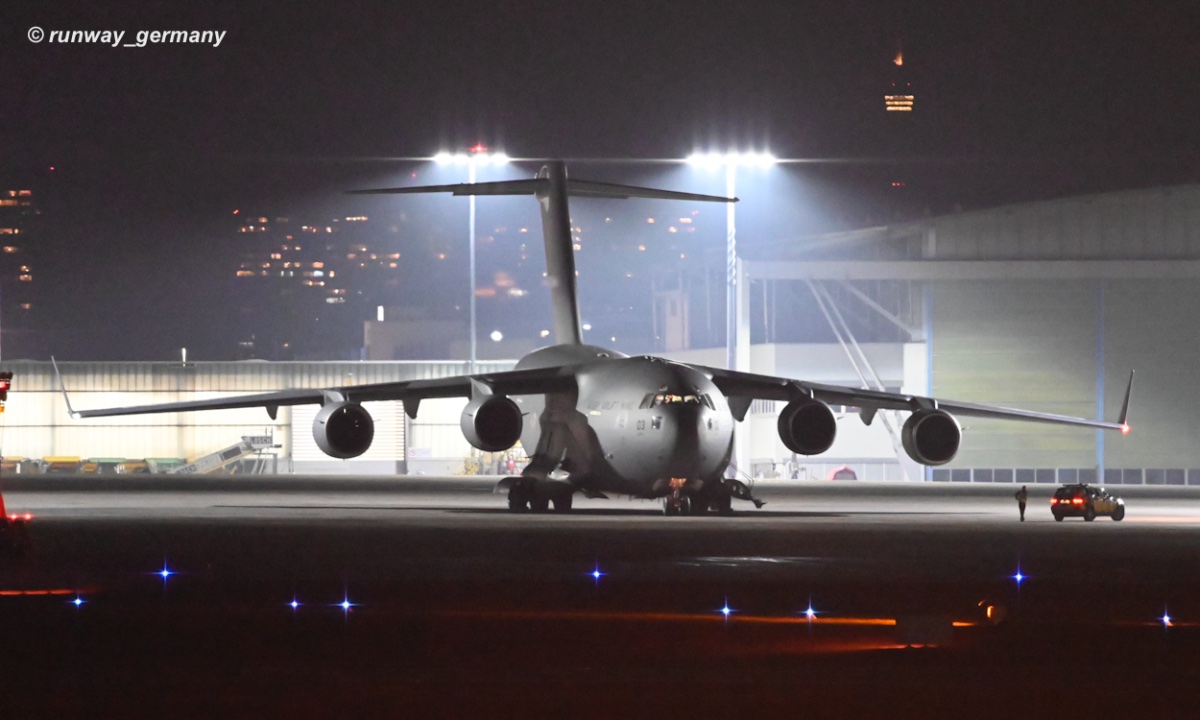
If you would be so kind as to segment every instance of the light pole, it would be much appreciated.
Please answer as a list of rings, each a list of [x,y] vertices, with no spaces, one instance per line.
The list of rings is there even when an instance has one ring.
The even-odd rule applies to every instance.
[[[729,202],[726,207],[726,363],[729,370],[749,371],[749,342],[748,323],[739,321],[739,290],[738,283],[739,270],[736,249],[736,226],[735,203]],[[688,164],[698,167],[714,169],[725,169],[726,197],[735,198],[737,169],[747,167],[768,168],[776,164],[776,158],[768,152],[696,152],[685,159]],[[744,433],[735,433],[734,466],[745,473],[748,469]],[[744,334],[744,341],[739,344],[739,334]],[[743,360],[739,362],[739,354],[743,356]],[[749,308],[740,308],[745,313]]]
[[[469,308],[469,356],[468,373],[472,375],[476,371],[477,357],[476,267],[476,197],[473,193],[469,198],[469,283],[470,287]],[[472,184],[476,183],[476,172],[479,165],[489,165],[502,166],[508,163],[508,156],[501,152],[490,152],[487,147],[477,143],[466,152],[452,153],[444,151],[434,156],[434,161],[440,164],[466,165],[468,172],[468,183]]]

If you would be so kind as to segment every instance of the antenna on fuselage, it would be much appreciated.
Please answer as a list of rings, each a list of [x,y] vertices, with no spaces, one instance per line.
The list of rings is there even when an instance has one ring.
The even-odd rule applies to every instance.
[[[731,198],[590,181],[568,179],[565,163],[551,160],[545,164],[534,179],[348,191],[352,194],[405,194],[449,192],[456,196],[509,195],[535,194],[541,206],[548,283],[551,292],[552,310],[556,343],[562,345],[580,345],[582,341],[576,286],[576,275],[568,196],[621,199],[632,198],[688,200],[706,202],[737,202],[737,198]]]

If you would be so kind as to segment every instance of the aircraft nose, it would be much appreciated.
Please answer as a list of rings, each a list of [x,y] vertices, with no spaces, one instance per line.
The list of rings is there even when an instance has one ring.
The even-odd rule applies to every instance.
[[[673,408],[670,417],[673,427],[675,441],[672,446],[673,451],[671,458],[672,474],[676,477],[697,477],[702,474],[702,468],[706,459],[703,444],[703,438],[706,425],[706,419],[699,405],[681,405]]]

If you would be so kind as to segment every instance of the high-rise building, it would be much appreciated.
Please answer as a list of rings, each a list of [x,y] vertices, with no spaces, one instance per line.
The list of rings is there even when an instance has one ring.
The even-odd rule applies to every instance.
[[[34,244],[40,228],[40,212],[35,202],[32,189],[19,188],[0,190],[0,358],[21,358],[36,357],[40,351],[36,341],[36,328],[33,323],[36,303],[35,297],[36,257]]]
[[[905,68],[903,49],[898,44],[896,52],[891,62],[892,66],[884,99],[886,112],[891,113],[912,113],[915,106],[915,97],[910,75]]]

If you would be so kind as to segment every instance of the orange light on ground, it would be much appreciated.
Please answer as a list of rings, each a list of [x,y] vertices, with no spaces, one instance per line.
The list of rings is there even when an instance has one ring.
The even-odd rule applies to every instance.
[[[51,596],[74,595],[88,594],[88,591],[82,591],[77,589],[57,588],[52,589],[32,589],[10,590],[0,590],[0,597],[31,596]]]

